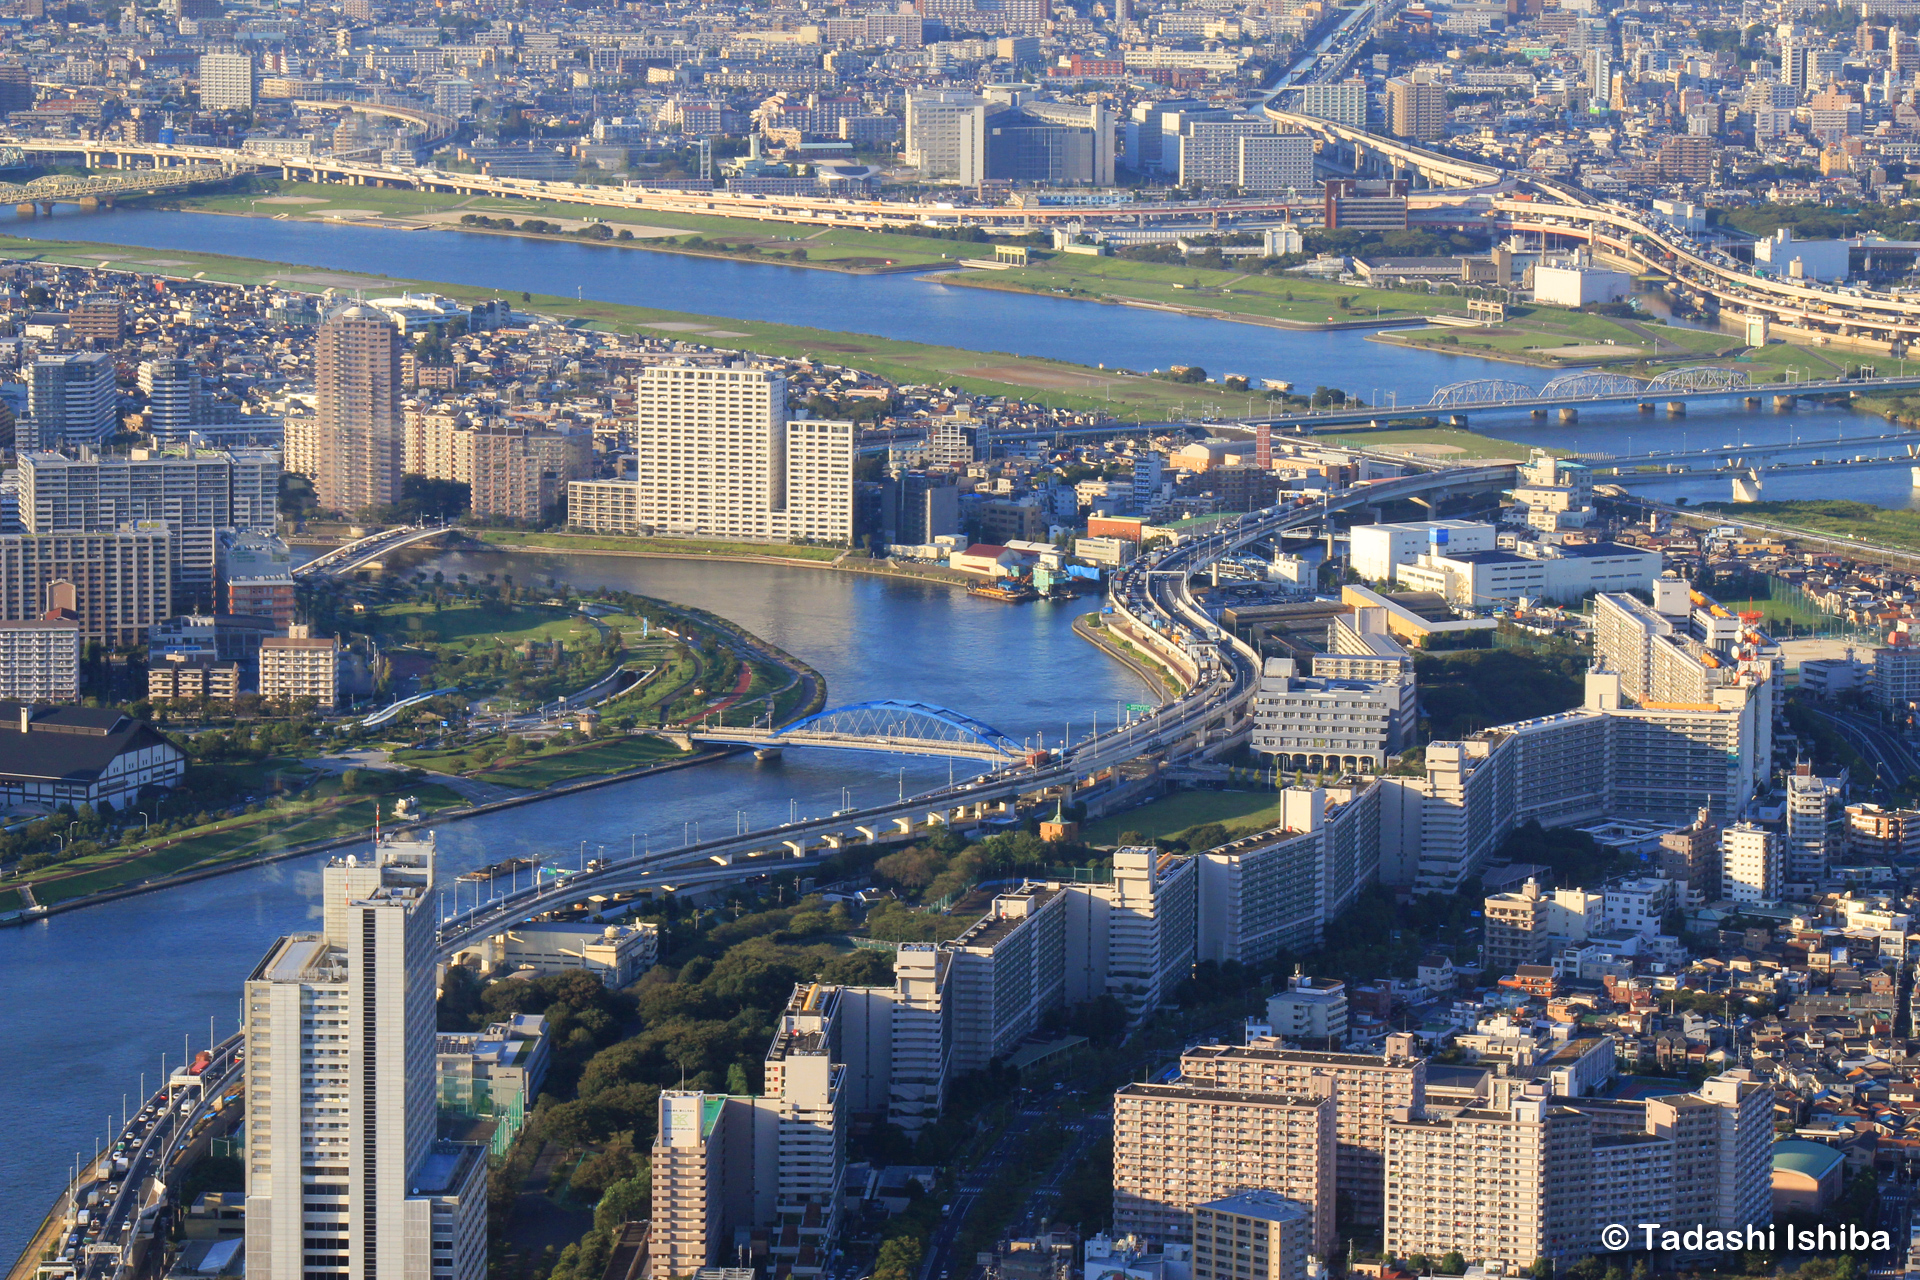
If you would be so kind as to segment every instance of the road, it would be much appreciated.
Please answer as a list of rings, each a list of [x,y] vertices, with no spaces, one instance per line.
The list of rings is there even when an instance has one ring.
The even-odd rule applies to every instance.
[[[1896,787],[1920,775],[1913,748],[1873,718],[1855,713],[1828,709],[1801,703],[1813,714],[1827,723],[1875,769],[1879,786]]]
[[[132,1274],[128,1257],[140,1221],[160,1211],[160,1201],[143,1195],[150,1179],[176,1183],[186,1156],[212,1115],[212,1104],[237,1087],[242,1063],[240,1035],[235,1035],[217,1045],[205,1069],[196,1077],[177,1071],[162,1089],[145,1099],[98,1162],[87,1165],[54,1213],[69,1225],[55,1240],[59,1245],[60,1257],[73,1263],[75,1280],[128,1280]],[[67,1214],[69,1195],[96,1200]],[[44,1235],[29,1247],[34,1256],[50,1242]],[[76,1222],[79,1211],[89,1214],[86,1225]]]

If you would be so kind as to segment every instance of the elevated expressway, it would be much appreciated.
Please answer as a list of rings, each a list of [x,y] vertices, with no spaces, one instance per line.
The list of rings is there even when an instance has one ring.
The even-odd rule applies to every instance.
[[[1260,669],[1259,653],[1218,626],[1193,598],[1190,587],[1194,575],[1262,540],[1324,520],[1329,514],[1401,499],[1435,499],[1450,493],[1505,488],[1513,483],[1511,465],[1456,468],[1364,484],[1323,503],[1301,503],[1251,513],[1230,529],[1162,553],[1117,575],[1111,587],[1109,616],[1155,647],[1155,655],[1191,676],[1187,692],[1138,721],[1114,728],[1037,764],[1022,759],[969,781],[891,803],[615,860],[597,868],[532,884],[443,918],[436,943],[441,959],[451,959],[495,933],[541,914],[581,903],[591,895],[646,890],[696,891],[808,866],[855,838],[870,840],[989,811],[1057,787],[1067,786],[1139,756],[1157,753],[1179,756],[1218,752],[1245,740]]]

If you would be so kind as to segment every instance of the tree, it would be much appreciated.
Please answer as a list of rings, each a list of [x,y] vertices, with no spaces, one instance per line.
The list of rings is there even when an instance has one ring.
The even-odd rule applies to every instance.
[[[1451,1250],[1444,1255],[1439,1264],[1438,1270],[1440,1274],[1454,1276],[1465,1275],[1467,1268],[1467,1264],[1462,1254],[1457,1250]]]
[[[611,1183],[606,1188],[595,1211],[595,1228],[608,1233],[624,1223],[647,1220],[651,1214],[651,1165],[644,1161],[639,1163],[634,1176]]]
[[[923,1256],[922,1245],[918,1239],[909,1235],[900,1235],[886,1240],[880,1248],[871,1280],[914,1280]]]

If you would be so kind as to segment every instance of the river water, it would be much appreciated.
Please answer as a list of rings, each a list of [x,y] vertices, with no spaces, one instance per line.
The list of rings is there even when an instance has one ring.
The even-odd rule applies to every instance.
[[[240,982],[274,938],[317,919],[318,856],[264,866],[0,932],[0,1021],[10,1028],[0,1060],[15,1084],[0,1126],[0,1259],[12,1260],[61,1186],[76,1150],[91,1156],[144,1069],[152,1085],[163,1051],[177,1067],[186,1035],[203,1048],[211,1016],[220,1036],[237,1026]],[[814,569],[636,559],[477,553],[446,555],[423,566],[455,574],[511,573],[521,582],[560,576],[581,588],[607,585],[711,609],[806,660],[826,677],[831,706],[883,698],[925,701],[973,715],[1018,740],[1043,735],[1049,745],[1114,722],[1119,705],[1149,698],[1139,680],[1070,632],[1071,619],[1098,602],[1012,606],[974,599],[949,588]],[[850,803],[870,804],[947,781],[947,762],[923,758],[802,750],[775,764],[756,764],[749,755],[440,827],[442,880],[514,853],[537,852],[593,856],[677,845],[688,834],[730,832],[738,820],[763,829],[798,815],[820,817]]]
[[[1369,342],[1363,332],[1306,333],[942,284],[936,276],[864,276],[539,240],[129,210],[18,223],[12,234],[172,250],[206,250],[297,264],[563,295],[579,289],[599,299],[1143,369],[1185,361],[1308,385],[1339,385],[1372,401],[1424,402],[1438,385],[1484,377],[1541,385],[1549,371]],[[273,938],[313,919],[318,858],[284,862],[68,915],[29,928],[0,931],[0,1016],[11,1029],[1,1061],[16,1086],[0,1129],[0,1258],[23,1245],[78,1151],[90,1155],[144,1069],[152,1080],[163,1052],[177,1065],[183,1042],[235,1028],[240,980]],[[1070,617],[1091,604],[1004,607],[937,587],[807,569],[593,557],[447,555],[434,563],[445,571],[563,577],[579,588],[604,583],[715,610],[809,661],[828,678],[832,705],[885,697],[935,703],[978,717],[1013,737],[1081,735],[1145,694],[1134,678],[1070,634]],[[774,767],[733,760],[444,827],[439,838],[447,877],[515,852],[672,845],[701,825],[707,835],[743,821],[757,828],[945,781],[946,764],[919,759],[796,751]],[[1880,419],[1823,409],[1778,414],[1696,410],[1685,420],[1596,411],[1572,427],[1513,415],[1474,415],[1475,428],[1523,443],[1615,453],[1798,439],[1859,436],[1887,430]],[[1906,469],[1769,480],[1767,497],[1844,496],[1902,508],[1916,505]],[[1726,498],[1725,480],[1657,485],[1658,496]]]

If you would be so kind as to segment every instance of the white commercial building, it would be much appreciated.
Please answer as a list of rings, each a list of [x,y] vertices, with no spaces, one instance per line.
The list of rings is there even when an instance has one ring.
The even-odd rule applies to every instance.
[[[247,1113],[245,1241],[248,1275],[254,1280],[309,1280],[317,1274],[414,1280],[477,1280],[486,1274],[487,1147],[437,1140],[433,847],[431,841],[387,841],[366,857],[335,857],[322,872],[320,929],[279,938],[247,980],[243,995]]]
[[[1277,768],[1377,772],[1384,768],[1387,757],[1400,751],[1399,732],[1408,719],[1415,693],[1412,675],[1376,681],[1299,676],[1293,658],[1266,658],[1254,704],[1254,721],[1250,744],[1255,751],[1276,757]]]
[[[1756,241],[1754,245],[1755,270],[1780,277],[1831,282],[1846,281],[1850,271],[1850,246],[1845,240],[1808,241],[1795,239],[1791,228],[1781,227],[1771,236]]]
[[[1313,138],[1305,133],[1245,134],[1237,138],[1237,185],[1246,194],[1277,194],[1292,190],[1298,193],[1308,192],[1314,185]]]
[[[1492,550],[1496,545],[1495,529],[1489,523],[1454,520],[1391,524],[1357,525],[1350,530],[1352,569],[1368,581],[1392,583],[1397,566],[1412,563],[1431,550],[1440,549],[1456,554]]]
[[[56,617],[0,623],[0,699],[34,703],[74,702],[78,697],[80,644],[80,626],[76,619]]]
[[[1557,543],[1521,541],[1514,551],[1490,550],[1467,553],[1433,551],[1395,569],[1395,581],[1404,588],[1438,593],[1455,606],[1470,608],[1506,607],[1522,599],[1574,601],[1591,592],[1648,591],[1664,565],[1659,551],[1611,543]]]
[[[579,968],[595,975],[609,988],[620,989],[644,974],[657,959],[658,929],[652,924],[605,925],[593,922],[538,921],[514,926],[488,938],[482,947],[486,970],[505,965],[508,969],[531,971],[532,976],[547,976]]]
[[[803,541],[850,545],[853,535],[853,460],[855,428],[850,422],[787,418],[785,376],[768,369],[670,364],[647,367],[636,381],[639,509],[641,530],[656,534],[769,542]]]
[[[199,88],[202,109],[211,112],[230,110],[251,110],[255,101],[254,71],[251,56],[239,53],[208,53],[201,56],[199,62]]]
[[[1267,1004],[1268,1025],[1273,1035],[1286,1039],[1311,1041],[1318,1045],[1336,1048],[1344,1046],[1348,1027],[1348,1004],[1344,984],[1337,980],[1316,980],[1297,974],[1290,976],[1287,988],[1268,997]]]
[[[1573,265],[1549,265],[1543,262],[1534,267],[1534,302],[1577,308],[1593,303],[1607,304],[1623,302],[1631,291],[1633,277],[1628,273],[1577,263]]]
[[[1740,823],[1723,829],[1721,840],[1722,854],[1722,892],[1726,898],[1743,905],[1767,905],[1779,901],[1785,874],[1784,840],[1780,834],[1750,823]]]

